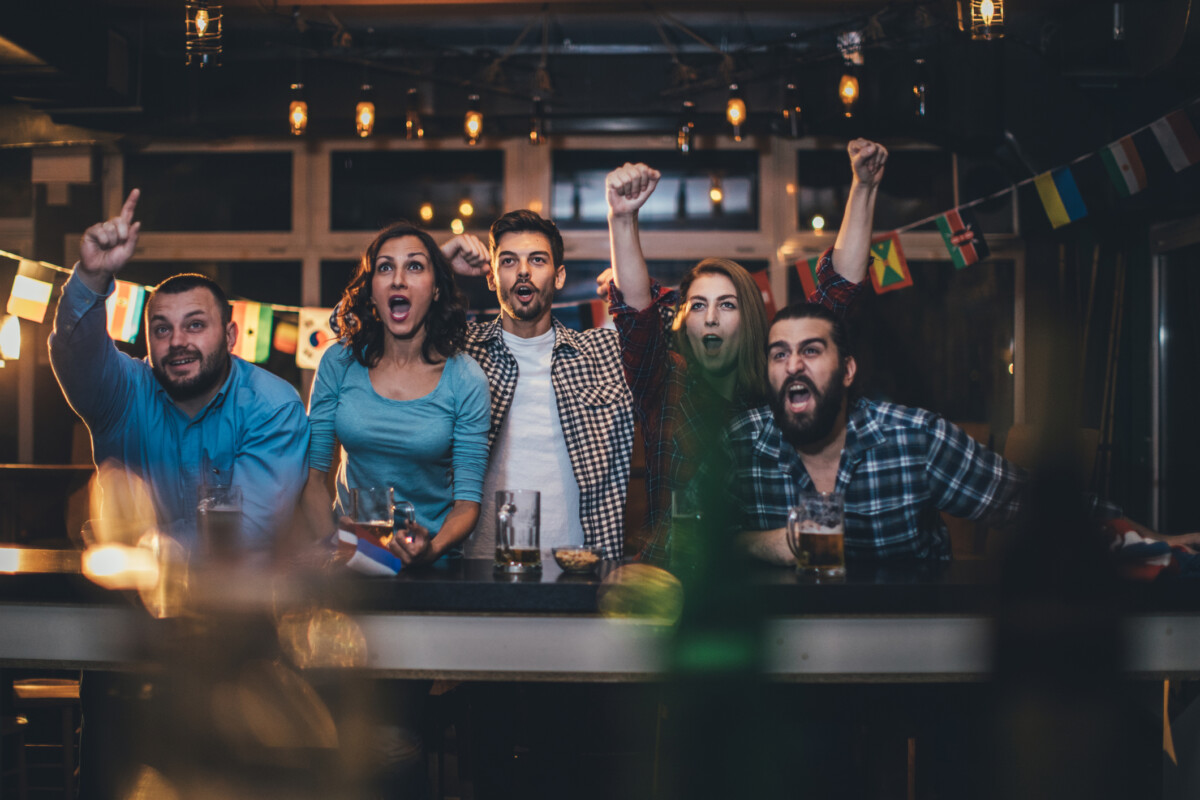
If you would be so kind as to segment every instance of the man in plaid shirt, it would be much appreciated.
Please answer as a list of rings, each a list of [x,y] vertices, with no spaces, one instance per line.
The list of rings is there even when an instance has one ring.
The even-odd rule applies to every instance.
[[[980,445],[956,427],[929,411],[850,397],[856,369],[842,318],[819,304],[795,304],[778,313],[768,335],[768,376],[772,394],[771,406],[751,410],[734,421],[729,433],[737,464],[733,485],[743,512],[742,542],[754,555],[778,563],[792,563],[784,532],[788,511],[802,491],[840,492],[845,497],[845,555],[850,559],[912,558],[942,560],[951,558],[950,543],[938,511],[977,520],[1006,521],[1016,516],[1027,477],[1022,470]]]
[[[565,285],[564,244],[555,224],[526,209],[507,213],[492,225],[489,248],[472,235],[460,235],[441,247],[458,275],[484,275],[500,300],[501,314],[490,323],[469,323],[465,350],[481,364],[491,389],[490,456],[479,523],[465,550],[470,557],[491,557],[494,549],[495,490],[532,489],[541,492],[541,544],[543,549],[562,544],[583,544],[602,547],[606,558],[621,558],[624,545],[624,514],[634,432],[632,400],[624,378],[616,331],[597,328],[578,333],[561,324],[551,313],[555,291]]]

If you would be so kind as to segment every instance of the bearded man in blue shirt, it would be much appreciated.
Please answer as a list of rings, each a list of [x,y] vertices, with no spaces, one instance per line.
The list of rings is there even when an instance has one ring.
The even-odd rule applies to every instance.
[[[202,275],[175,275],[155,288],[146,309],[147,360],[138,360],[118,351],[107,332],[105,302],[114,289],[113,277],[133,255],[141,225],[133,219],[140,191],[134,189],[116,218],[89,227],[82,237],[80,257],[58,303],[50,344],[51,363],[67,401],[90,428],[95,464],[116,463],[132,481],[144,481],[153,497],[159,528],[190,548],[195,545],[197,492],[200,486],[239,486],[243,498],[242,545],[251,552],[269,549],[276,533],[289,522],[307,475],[308,420],[301,399],[291,384],[230,354],[239,334],[221,286]]]

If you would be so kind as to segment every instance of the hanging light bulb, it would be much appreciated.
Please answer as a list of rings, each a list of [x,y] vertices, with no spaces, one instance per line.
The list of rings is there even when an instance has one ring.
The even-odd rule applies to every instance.
[[[961,0],[969,6],[969,13],[965,15],[960,12],[960,27],[968,30],[972,39],[977,40],[988,40],[1004,38],[1004,0]]]
[[[853,116],[853,111],[859,97],[859,82],[856,76],[849,72],[843,74],[839,82],[838,93],[844,107],[845,117],[849,118]]]
[[[678,125],[676,146],[679,153],[685,155],[689,154],[692,150],[695,125],[694,116],[695,109],[693,101],[685,100],[682,104],[681,112]]]
[[[474,213],[474,209],[473,205],[469,199],[465,199],[460,202],[458,210],[461,217],[471,217]]]
[[[290,102],[288,116],[291,135],[299,136],[304,133],[308,122],[308,105],[304,98],[304,85],[300,83],[292,83],[291,88],[292,101]]]
[[[721,185],[720,179],[714,176],[711,180],[709,195],[711,203],[715,206],[720,205],[723,201],[724,198],[723,189]]]
[[[814,232],[820,233],[824,230],[826,223],[825,219],[822,215],[818,214],[812,217],[811,222],[811,226]]]
[[[420,206],[419,211],[420,218],[425,222],[431,222],[434,216],[434,209],[432,203],[426,202]]]
[[[793,82],[785,83],[783,102],[781,110],[784,134],[793,138],[798,138],[801,134],[801,114],[800,95],[797,85]]]
[[[480,107],[480,95],[473,94],[468,97],[468,106],[464,118],[464,137],[468,145],[473,146],[477,144],[482,132],[483,117]]]
[[[928,67],[924,58],[915,59],[916,73],[912,89],[913,95],[915,116],[920,119],[925,119],[928,115]]]
[[[742,141],[742,127],[745,123],[747,116],[747,108],[738,85],[734,83],[729,88],[730,92],[726,107],[726,117],[733,130],[734,140],[738,142]]]
[[[420,95],[417,89],[413,87],[408,89],[406,97],[405,116],[406,140],[423,139],[424,131],[420,113],[421,103]]]
[[[529,138],[531,145],[537,146],[545,143],[545,130],[544,105],[541,97],[535,96],[533,99],[533,104],[530,123]]]
[[[21,332],[19,318],[8,314],[0,328],[0,358],[6,360],[16,360],[20,357],[21,343]]]
[[[185,41],[186,61],[187,66],[219,66],[222,47],[222,5],[203,0],[186,0],[185,5],[186,37]]]
[[[356,130],[359,136],[364,138],[371,135],[376,121],[376,112],[375,105],[372,100],[373,90],[371,85],[364,83],[361,88],[360,100],[356,106],[355,115]]]

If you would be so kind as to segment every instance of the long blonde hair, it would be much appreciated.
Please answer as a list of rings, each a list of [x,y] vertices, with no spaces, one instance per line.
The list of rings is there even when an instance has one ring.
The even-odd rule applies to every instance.
[[[680,286],[680,301],[672,326],[675,346],[693,368],[700,368],[685,328],[686,317],[689,312],[687,298],[690,287],[697,277],[706,274],[725,275],[733,284],[737,293],[740,318],[738,352],[734,392],[736,397],[751,405],[757,405],[765,400],[767,393],[765,358],[767,325],[766,312],[761,291],[751,275],[739,264],[732,260],[720,258],[708,258],[701,261],[686,274]]]

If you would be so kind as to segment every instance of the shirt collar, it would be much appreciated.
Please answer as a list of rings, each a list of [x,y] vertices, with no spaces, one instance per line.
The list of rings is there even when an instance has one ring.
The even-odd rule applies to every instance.
[[[579,334],[561,323],[558,318],[552,315],[552,328],[555,332],[554,343],[554,350],[566,347],[577,351],[581,349],[580,343],[578,338]],[[504,346],[502,319],[502,315],[497,315],[492,321],[482,324],[480,331],[480,339],[485,342]]]

